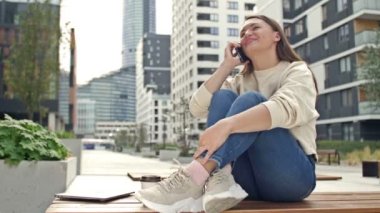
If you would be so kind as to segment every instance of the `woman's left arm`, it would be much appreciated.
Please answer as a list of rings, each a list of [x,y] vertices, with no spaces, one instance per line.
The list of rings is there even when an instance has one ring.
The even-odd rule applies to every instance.
[[[237,114],[233,116],[222,119],[216,123],[212,126],[206,129],[200,136],[198,149],[194,154],[194,158],[198,158],[205,150],[207,153],[203,160],[203,163],[207,162],[210,156],[225,142],[229,135],[234,133],[251,132],[261,131],[269,129],[271,126],[271,116],[269,111],[265,105],[260,104],[247,110]],[[254,120],[256,122],[251,122]]]

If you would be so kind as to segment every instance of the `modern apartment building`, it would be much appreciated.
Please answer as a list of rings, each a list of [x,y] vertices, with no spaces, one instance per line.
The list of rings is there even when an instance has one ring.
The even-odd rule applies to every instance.
[[[79,87],[77,95],[78,99],[78,104],[80,99],[86,99],[95,101],[95,122],[102,121],[135,121],[135,74],[133,70],[124,67],[123,69],[117,70],[104,75],[98,78],[93,79],[88,83]]]
[[[173,2],[173,16],[171,44],[171,98],[173,105],[173,111],[175,114],[173,131],[178,140],[184,133],[186,140],[196,140],[200,132],[205,129],[205,120],[194,119],[187,110],[187,102],[193,93],[212,73],[219,65],[223,59],[224,55],[224,49],[228,41],[239,41],[239,30],[244,21],[246,16],[253,15],[255,8],[255,1],[242,0],[244,1],[232,0],[223,1],[213,0],[177,0]]]
[[[155,0],[141,0],[137,1],[133,0],[124,0],[123,26],[122,45],[123,45],[122,50],[122,67],[129,67],[135,65],[136,47],[138,43],[142,37],[144,33],[155,33],[156,29],[156,21]]]
[[[380,121],[380,112],[371,107],[363,88],[365,81],[359,79],[362,64],[365,59],[362,54],[366,45],[374,44],[376,40],[376,32],[380,27],[380,1],[376,0],[300,0],[266,1],[260,0],[257,4],[259,13],[270,16],[277,13],[280,7],[282,16],[276,20],[283,21],[284,29],[292,45],[296,50],[309,64],[317,79],[319,91],[317,106],[320,116],[317,122],[317,139],[352,140],[380,140],[380,134],[378,128]]]
[[[168,142],[170,138],[171,115],[169,110],[171,109],[170,104],[170,36],[149,33],[145,33],[137,46],[136,59],[136,95],[137,99],[136,106],[136,124],[142,124],[147,131],[147,143],[159,143]]]

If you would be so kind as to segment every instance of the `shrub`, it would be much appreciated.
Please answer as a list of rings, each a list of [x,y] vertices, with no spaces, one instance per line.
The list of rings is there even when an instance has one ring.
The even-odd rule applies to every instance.
[[[13,165],[18,165],[20,161],[25,160],[29,161],[48,160],[61,160],[66,159],[69,153],[66,147],[60,143],[55,133],[49,131],[40,125],[29,120],[15,120],[5,114],[5,119],[0,121],[0,159],[4,159],[6,164]]]

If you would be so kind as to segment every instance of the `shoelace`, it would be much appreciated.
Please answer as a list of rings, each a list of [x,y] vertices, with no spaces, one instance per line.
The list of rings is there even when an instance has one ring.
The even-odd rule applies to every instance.
[[[210,186],[216,185],[223,182],[227,177],[226,176],[226,175],[221,172],[216,172],[218,173],[214,173],[208,185],[212,185]]]
[[[184,173],[182,170],[182,168],[181,167],[178,171],[172,174],[166,179],[162,181],[159,183],[165,191],[169,192],[173,189],[178,188],[178,186],[182,186],[184,183],[186,178]]]

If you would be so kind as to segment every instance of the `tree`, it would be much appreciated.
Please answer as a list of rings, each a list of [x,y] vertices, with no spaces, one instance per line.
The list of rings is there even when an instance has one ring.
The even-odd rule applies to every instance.
[[[366,94],[367,99],[372,102],[371,104],[375,109],[380,108],[380,31],[376,31],[376,40],[375,45],[367,46],[364,52],[365,61],[361,67],[361,73],[360,78],[367,81],[364,87]]]
[[[9,95],[21,100],[26,107],[29,119],[33,119],[33,113],[38,112],[40,116],[40,122],[47,110],[41,105],[41,101],[50,97],[48,96],[57,91],[59,75],[59,43],[60,39],[59,16],[59,8],[51,5],[49,0],[45,0],[43,3],[35,1],[28,4],[27,10],[19,15],[19,24],[18,33],[15,41],[10,48],[10,56],[5,62],[5,81],[10,93]]]
[[[182,116],[182,125],[180,133],[181,133],[179,138],[178,142],[177,142],[181,150],[180,156],[188,156],[189,154],[191,144],[191,140],[188,140],[187,129],[188,131],[187,116],[189,113],[189,101],[183,97],[181,97],[180,102],[180,106],[181,110],[178,112],[176,112]]]
[[[147,131],[145,127],[145,123],[142,123],[136,126],[136,129],[137,127],[136,131],[138,135],[137,136],[137,142],[135,147],[135,151],[137,152],[141,152],[141,149],[145,142],[147,138]]]
[[[118,131],[115,139],[116,150],[121,152],[123,149],[123,148],[127,147],[127,138],[128,140],[127,131],[125,130],[120,130],[122,131]]]

